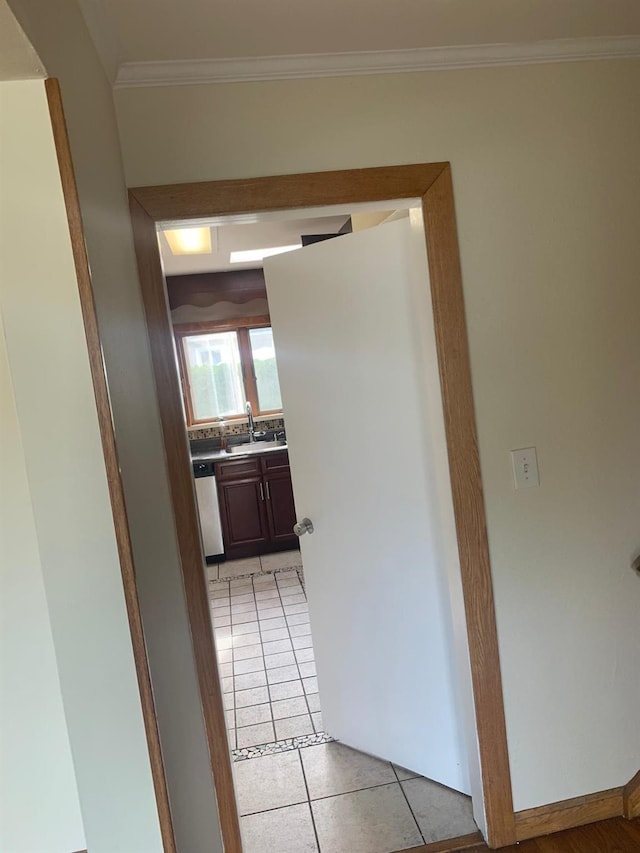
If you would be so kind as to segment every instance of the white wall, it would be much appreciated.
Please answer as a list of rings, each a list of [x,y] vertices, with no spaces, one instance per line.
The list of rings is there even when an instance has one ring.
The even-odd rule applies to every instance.
[[[0,767],[0,849],[6,853],[69,853],[85,848],[84,832],[55,656],[23,450],[12,387],[3,329],[0,322]],[[0,85],[0,107],[3,99]]]
[[[516,810],[624,784],[640,767],[637,710],[640,703],[640,581],[629,570],[630,557],[640,545],[639,423],[640,301],[636,272],[640,266],[640,169],[639,61],[617,61],[369,77],[119,90],[116,101],[128,184],[141,185],[440,160],[452,161],[495,592]],[[541,468],[541,488],[514,492],[508,450],[536,444]]]
[[[9,0],[13,10],[50,74],[60,81],[79,194],[108,381],[135,561],[137,583],[175,832],[180,849],[195,853],[214,853],[222,849],[212,779],[184,597],[157,406],[137,274],[117,130],[111,90],[75,0]],[[118,641],[128,639],[127,627]]]
[[[31,560],[31,573],[36,572],[34,531],[37,543],[87,845],[91,853],[160,853],[162,845],[123,593],[117,549],[65,208],[43,80],[0,85],[0,132],[2,151],[0,178],[0,304],[33,515],[27,553],[13,553],[9,573],[21,572],[18,557]],[[31,587],[36,623],[45,643],[49,627],[36,574]],[[66,791],[66,821],[78,818],[67,754],[61,768]],[[20,729],[3,731],[3,739],[26,734],[29,717],[46,731],[49,721],[37,705],[25,714]],[[56,703],[57,748],[64,751],[59,703],[51,692],[51,651],[46,650],[49,667],[49,703]],[[24,588],[17,587],[11,604],[18,620],[22,614]],[[49,847],[33,846],[28,853],[49,853]],[[25,650],[22,678],[30,679]],[[20,638],[10,633],[8,640],[13,648]],[[78,825],[68,826],[80,840]]]

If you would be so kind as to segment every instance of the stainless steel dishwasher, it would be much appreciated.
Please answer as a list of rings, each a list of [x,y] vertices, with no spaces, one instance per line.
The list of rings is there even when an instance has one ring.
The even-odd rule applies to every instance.
[[[209,461],[193,462],[193,472],[195,480],[195,489],[200,526],[204,552],[207,562],[224,555],[224,548],[218,497],[215,475],[214,463]]]

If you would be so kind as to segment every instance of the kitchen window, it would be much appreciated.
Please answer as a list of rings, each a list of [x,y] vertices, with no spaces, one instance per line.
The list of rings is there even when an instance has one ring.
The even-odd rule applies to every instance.
[[[176,342],[188,424],[192,425],[215,421],[220,418],[229,419],[244,417],[247,403],[250,402],[255,415],[281,413],[282,407],[272,330],[270,326],[254,324],[197,331],[176,331]]]

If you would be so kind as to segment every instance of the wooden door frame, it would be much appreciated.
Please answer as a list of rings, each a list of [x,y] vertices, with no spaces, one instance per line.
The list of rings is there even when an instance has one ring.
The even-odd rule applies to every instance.
[[[226,853],[242,853],[222,700],[202,560],[189,453],[173,349],[173,339],[156,231],[157,222],[403,199],[420,199],[423,212],[445,428],[466,618],[474,704],[488,843],[493,848],[515,843],[516,837],[493,592],[478,446],[450,164],[436,163],[132,188],[129,193],[135,244],[159,403],[192,640]]]

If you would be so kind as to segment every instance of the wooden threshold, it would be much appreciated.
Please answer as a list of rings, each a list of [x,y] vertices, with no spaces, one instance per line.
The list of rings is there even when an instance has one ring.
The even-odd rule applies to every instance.
[[[640,818],[640,770],[623,789],[623,814],[628,819]]]
[[[461,851],[466,851],[483,843],[483,839],[480,831],[470,834],[440,841],[431,842],[421,846],[409,848],[402,851],[398,851],[398,853],[461,853]]]
[[[255,212],[408,199],[422,201],[447,446],[465,608],[484,803],[490,845],[497,848],[516,841],[492,582],[477,436],[451,174],[448,163],[431,163],[202,183],[134,188],[129,193],[138,265],[160,410],[195,658],[226,852],[241,853],[238,820],[225,735],[225,724],[201,560],[198,527],[178,379],[173,356],[173,340],[156,234],[156,223]]]
[[[502,849],[502,853],[638,853],[640,849],[640,824],[639,820],[629,821],[619,817],[523,841]],[[434,848],[429,845],[406,850],[401,853],[486,853],[490,850],[484,842],[467,845],[465,837],[439,843],[444,846]]]
[[[520,841],[541,836],[623,815],[623,788],[615,788],[518,812],[515,815],[517,840]]]
[[[132,548],[112,419],[112,415],[102,357],[102,350],[80,208],[59,83],[57,79],[50,78],[44,81],[67,216],[94,393],[115,533],[134,659],[158,813],[161,836],[165,853],[176,853],[175,841],[151,683],[136,584]]]
[[[629,821],[619,817],[528,840],[503,848],[502,853],[638,853],[640,849],[640,823],[636,821]],[[467,849],[466,853],[486,853],[489,849],[484,843]],[[457,853],[457,851],[448,851],[448,853]]]

